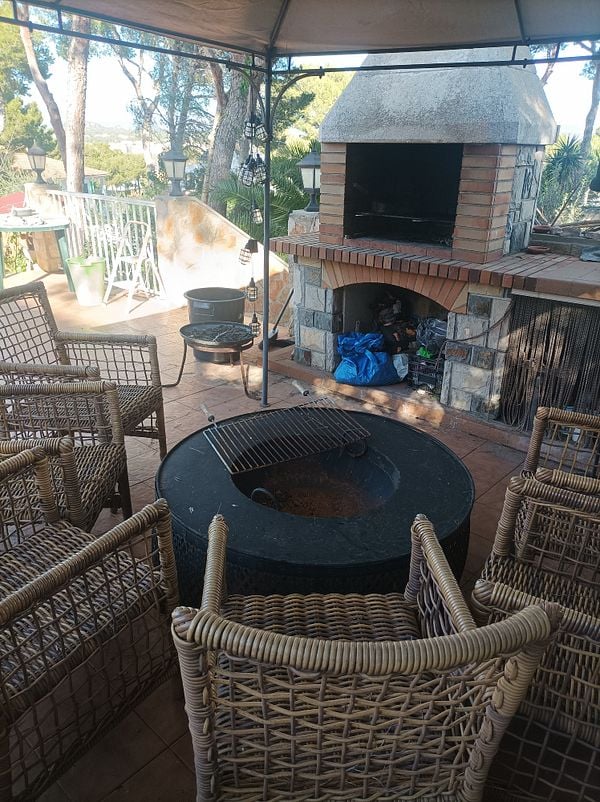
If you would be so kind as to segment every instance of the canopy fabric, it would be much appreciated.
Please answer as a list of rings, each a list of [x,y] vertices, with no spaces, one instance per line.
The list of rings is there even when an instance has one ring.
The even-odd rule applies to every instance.
[[[39,5],[111,20],[121,24],[152,29],[174,37],[190,38],[227,50],[241,50],[263,55],[270,51],[274,55],[307,55],[431,49],[600,38],[600,0],[450,0],[170,0],[159,2],[153,0],[78,0],[47,0]]]

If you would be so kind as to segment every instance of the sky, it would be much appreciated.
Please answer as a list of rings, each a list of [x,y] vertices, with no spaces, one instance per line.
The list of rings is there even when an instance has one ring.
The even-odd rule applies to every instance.
[[[132,88],[115,59],[105,57],[92,59],[89,63],[87,117],[88,121],[110,127],[115,126],[131,129],[132,124],[128,106],[134,97]],[[581,76],[582,63],[556,64],[553,74],[545,88],[553,113],[562,133],[575,133],[581,135],[590,101],[592,82]],[[66,64],[58,59],[54,65],[49,84],[61,109],[66,108],[67,93]],[[317,66],[329,64],[355,66],[362,61],[363,56],[303,59],[305,65]],[[31,94],[44,111],[36,91]]]

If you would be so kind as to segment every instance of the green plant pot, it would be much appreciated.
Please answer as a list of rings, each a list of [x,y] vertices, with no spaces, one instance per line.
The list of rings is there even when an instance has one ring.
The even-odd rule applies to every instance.
[[[102,304],[104,293],[104,276],[106,263],[104,258],[94,256],[86,257],[71,257],[67,261],[78,303],[82,306],[96,306]]]

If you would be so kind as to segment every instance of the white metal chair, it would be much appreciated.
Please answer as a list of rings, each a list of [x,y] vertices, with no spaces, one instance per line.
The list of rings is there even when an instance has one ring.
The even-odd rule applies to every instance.
[[[126,225],[123,231],[113,263],[109,270],[108,281],[103,301],[107,305],[113,287],[118,287],[128,290],[127,314],[130,314],[134,293],[139,289],[147,290],[147,277],[151,276],[160,293],[164,295],[163,283],[152,253],[151,240],[151,228],[149,224],[141,221],[130,220]]]

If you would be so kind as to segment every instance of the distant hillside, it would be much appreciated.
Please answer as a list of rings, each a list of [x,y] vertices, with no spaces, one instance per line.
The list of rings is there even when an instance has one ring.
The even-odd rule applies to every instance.
[[[96,122],[88,122],[86,125],[86,137],[87,141],[95,141],[111,143],[117,142],[123,140],[135,140],[137,137],[133,129],[124,127],[114,126],[106,126]]]

